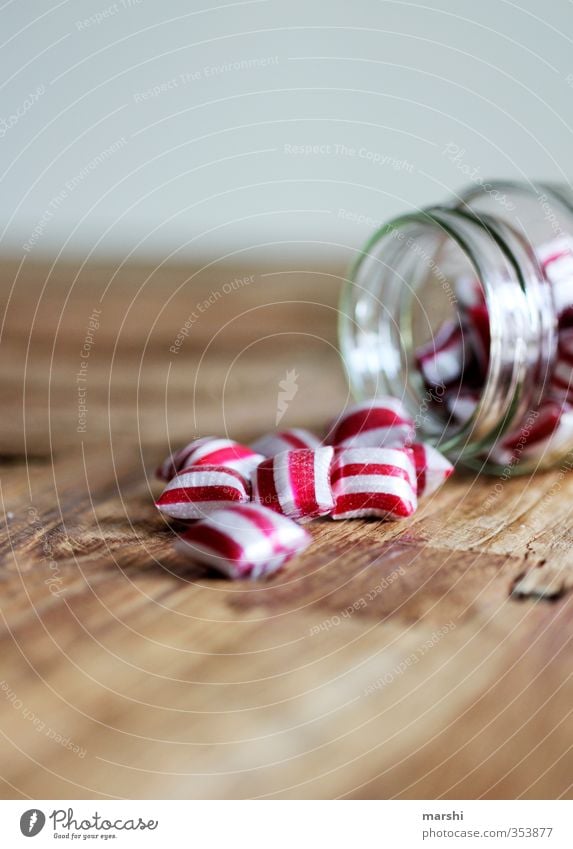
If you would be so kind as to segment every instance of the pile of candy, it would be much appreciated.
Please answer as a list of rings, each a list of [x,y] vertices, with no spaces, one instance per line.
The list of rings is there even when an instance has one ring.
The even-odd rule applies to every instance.
[[[323,442],[304,429],[292,429],[264,436],[249,447],[230,440],[211,437],[198,438],[168,457],[155,473],[167,486],[155,504],[162,513],[175,519],[193,522],[177,541],[177,548],[199,562],[212,566],[232,578],[257,577],[275,572],[288,558],[306,548],[312,539],[301,524],[320,517],[339,519],[371,517],[387,520],[406,518],[415,512],[419,497],[431,495],[453,471],[451,463],[432,447],[415,441],[414,423],[399,402],[388,397],[351,406],[337,421]]]
[[[553,451],[559,452],[570,444],[573,431],[573,309],[571,293],[571,280],[573,276],[573,245],[569,238],[560,237],[543,246],[538,252],[538,259],[544,276],[551,287],[553,302],[557,315],[557,349],[555,362],[548,377],[542,403],[534,412],[498,442],[489,454],[491,460],[501,465],[511,463],[517,447],[521,460],[541,458]],[[419,347],[415,354],[416,365],[423,379],[427,397],[437,399],[446,418],[462,426],[471,418],[480,400],[489,367],[490,351],[490,320],[483,289],[477,278],[467,276],[456,279],[455,292],[459,309],[457,321],[444,321],[427,344]]]

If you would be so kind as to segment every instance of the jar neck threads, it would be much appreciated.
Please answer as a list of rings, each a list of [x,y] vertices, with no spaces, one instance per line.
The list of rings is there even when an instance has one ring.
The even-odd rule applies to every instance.
[[[541,402],[555,356],[557,340],[552,294],[531,245],[522,235],[502,220],[486,213],[476,214],[464,207],[433,207],[418,213],[405,215],[391,221],[374,235],[356,262],[342,300],[340,326],[341,349],[353,391],[360,399],[388,393],[401,399],[414,418],[421,438],[432,442],[451,457],[482,466],[483,458],[503,435],[513,432]]]

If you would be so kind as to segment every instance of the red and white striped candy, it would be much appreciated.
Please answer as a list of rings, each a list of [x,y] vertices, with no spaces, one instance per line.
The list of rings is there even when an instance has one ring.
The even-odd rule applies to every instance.
[[[553,432],[535,445],[535,455],[544,461],[548,461],[560,457],[569,450],[573,440],[573,409],[569,408],[564,408],[561,413],[558,423]],[[525,455],[528,456],[527,448]]]
[[[314,449],[320,447],[321,441],[313,434],[309,431],[301,428],[293,428],[287,430],[271,433],[264,436],[252,443],[251,448],[255,451],[267,457],[272,457],[284,451],[303,449]]]
[[[427,385],[432,387],[446,385],[461,378],[464,367],[464,360],[469,354],[468,343],[465,339],[461,326],[451,321],[446,321],[438,330],[432,339],[424,345],[417,349],[415,357],[419,369]]]
[[[485,303],[485,297],[483,289],[478,278],[470,275],[459,275],[455,281],[455,295],[460,304],[464,307],[473,307]]]
[[[305,521],[330,514],[334,506],[330,480],[330,469],[335,449],[328,447],[321,447],[314,450],[306,449],[283,452],[262,462],[257,468],[252,477],[252,499],[256,502],[296,520]]]
[[[437,490],[453,472],[453,465],[438,450],[431,446],[423,443],[414,443],[411,447],[415,466],[417,481],[417,497],[428,496]]]
[[[187,445],[170,455],[157,470],[156,475],[161,480],[168,481],[179,471],[188,466],[204,465],[224,466],[239,472],[247,479],[256,466],[265,458],[250,448],[232,440],[213,437],[204,437],[192,441]]]
[[[416,475],[410,449],[398,448],[352,448],[338,451],[334,461],[331,479],[335,505],[332,515],[334,519],[356,518],[371,516],[388,519],[396,519],[405,518],[413,514],[417,506],[416,485]]]
[[[347,409],[334,426],[329,442],[337,447],[352,448],[364,447],[401,446],[414,439],[414,424],[400,400],[389,397],[382,397],[353,405]]]
[[[214,439],[216,437],[202,437],[193,440],[182,448],[170,454],[161,464],[156,470],[156,476],[159,480],[168,481],[181,469],[188,465],[187,460],[192,451]]]
[[[558,399],[570,401],[573,400],[573,327],[568,327],[559,331],[558,340],[557,356],[555,361],[550,380],[551,394]]]
[[[467,323],[467,332],[471,350],[475,356],[481,378],[484,379],[489,365],[491,335],[489,313],[487,306],[483,304],[472,307],[468,310]]]
[[[553,401],[546,401],[539,409],[536,416],[530,415],[519,430],[507,436],[496,445],[490,453],[489,457],[500,465],[513,464],[517,465],[522,460],[531,460],[548,461],[553,454],[561,455],[570,443],[573,436],[573,411],[557,402]]]
[[[195,523],[180,537],[176,544],[177,550],[197,561],[208,565],[232,578],[257,578],[274,572],[287,560],[307,547],[312,538],[300,525],[268,508],[255,504],[245,504],[218,510],[210,516]]]
[[[204,466],[187,467],[173,477],[155,504],[159,510],[170,517],[189,520],[202,518],[216,510],[227,505],[248,502],[250,497],[250,486],[241,474],[232,469],[221,466]]]
[[[546,277],[551,284],[554,304],[558,315],[570,311],[573,306],[573,241],[570,236],[560,236],[537,249],[537,256]]]
[[[475,412],[479,402],[480,393],[476,390],[461,388],[453,389],[444,394],[444,403],[448,412],[458,424],[464,424],[472,417]]]

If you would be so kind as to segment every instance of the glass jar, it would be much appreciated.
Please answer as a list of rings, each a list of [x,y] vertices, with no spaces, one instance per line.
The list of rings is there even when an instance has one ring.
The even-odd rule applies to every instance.
[[[518,473],[559,463],[573,448],[573,192],[564,186],[499,181],[470,187],[448,203],[395,218],[374,234],[361,253],[344,288],[340,312],[340,347],[353,393],[359,400],[387,394],[400,398],[415,420],[418,438],[429,441],[453,459],[473,468],[498,474],[509,466]]]

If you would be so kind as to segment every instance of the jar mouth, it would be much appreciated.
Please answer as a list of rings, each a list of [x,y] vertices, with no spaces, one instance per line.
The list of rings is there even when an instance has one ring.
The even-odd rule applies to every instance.
[[[400,398],[414,419],[419,437],[439,447],[448,456],[475,464],[503,434],[511,430],[526,409],[539,401],[545,374],[555,346],[548,323],[542,319],[552,307],[531,249],[504,224],[456,208],[437,207],[398,217],[376,231],[353,266],[341,300],[340,323],[341,348],[354,394],[361,398],[389,394]],[[477,352],[463,349],[468,337],[463,325],[469,307],[483,326],[474,340]],[[458,375],[454,350],[463,363],[470,362],[476,371],[474,376],[466,365]],[[429,366],[425,366],[420,352],[427,352]]]

